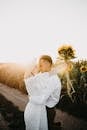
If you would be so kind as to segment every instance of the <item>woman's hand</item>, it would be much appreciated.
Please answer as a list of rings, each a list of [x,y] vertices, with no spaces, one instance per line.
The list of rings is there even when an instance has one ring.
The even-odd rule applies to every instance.
[[[39,70],[37,65],[35,65],[32,69],[28,71],[28,70],[25,72],[24,77],[25,79],[29,77],[34,76],[38,73],[39,73]]]

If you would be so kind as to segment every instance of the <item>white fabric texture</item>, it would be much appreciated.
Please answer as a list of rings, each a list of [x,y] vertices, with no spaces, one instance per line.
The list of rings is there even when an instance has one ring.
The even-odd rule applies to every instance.
[[[48,72],[44,72],[46,73],[40,73],[33,77],[28,78],[24,80],[25,82],[26,87],[29,97],[29,101],[25,109],[24,116],[26,128],[26,130],[48,130],[47,118],[46,107],[46,106],[51,107],[55,106],[58,103],[60,95],[61,89],[61,84],[59,79],[57,75],[52,75],[50,76]]]

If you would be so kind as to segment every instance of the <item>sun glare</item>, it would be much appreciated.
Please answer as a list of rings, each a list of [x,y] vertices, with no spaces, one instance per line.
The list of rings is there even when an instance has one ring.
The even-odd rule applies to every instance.
[[[87,2],[82,4],[82,3],[74,1],[70,2],[67,0],[66,4],[59,0],[60,1],[51,1],[49,2],[45,0],[42,3],[40,0],[31,2],[27,0],[23,1],[24,0],[16,0],[18,1],[0,2],[0,62],[16,62],[25,64],[29,62],[43,54],[48,54],[52,56],[54,60],[56,59],[57,55],[57,50],[60,45],[66,43],[70,44],[75,48],[76,52],[78,58],[87,58],[87,52],[86,50],[87,46],[86,41],[87,43],[87,35],[86,37],[87,31],[87,13],[86,15],[87,10],[86,5],[87,7]]]

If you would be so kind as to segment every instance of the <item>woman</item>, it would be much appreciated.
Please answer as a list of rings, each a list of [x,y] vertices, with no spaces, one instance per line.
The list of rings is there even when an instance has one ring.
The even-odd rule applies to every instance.
[[[46,106],[51,108],[55,106],[58,103],[60,95],[61,89],[61,84],[59,79],[57,75],[58,74],[50,74],[52,66],[52,61],[51,57],[47,55],[43,55],[39,60],[39,74],[38,72],[35,76],[32,72],[32,76],[30,77],[26,77],[25,79],[25,83],[26,87],[29,97],[29,101],[25,109],[24,116],[25,123],[26,127],[26,130],[48,130],[47,115],[46,110]]]

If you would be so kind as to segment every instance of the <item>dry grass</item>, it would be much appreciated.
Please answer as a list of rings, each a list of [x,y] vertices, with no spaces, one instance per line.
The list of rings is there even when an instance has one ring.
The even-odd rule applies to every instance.
[[[10,87],[12,87],[18,89],[24,93],[26,93],[26,90],[23,78],[24,78],[24,76],[25,68],[23,66],[13,63],[2,63],[4,64],[0,64],[0,82],[9,86]]]

